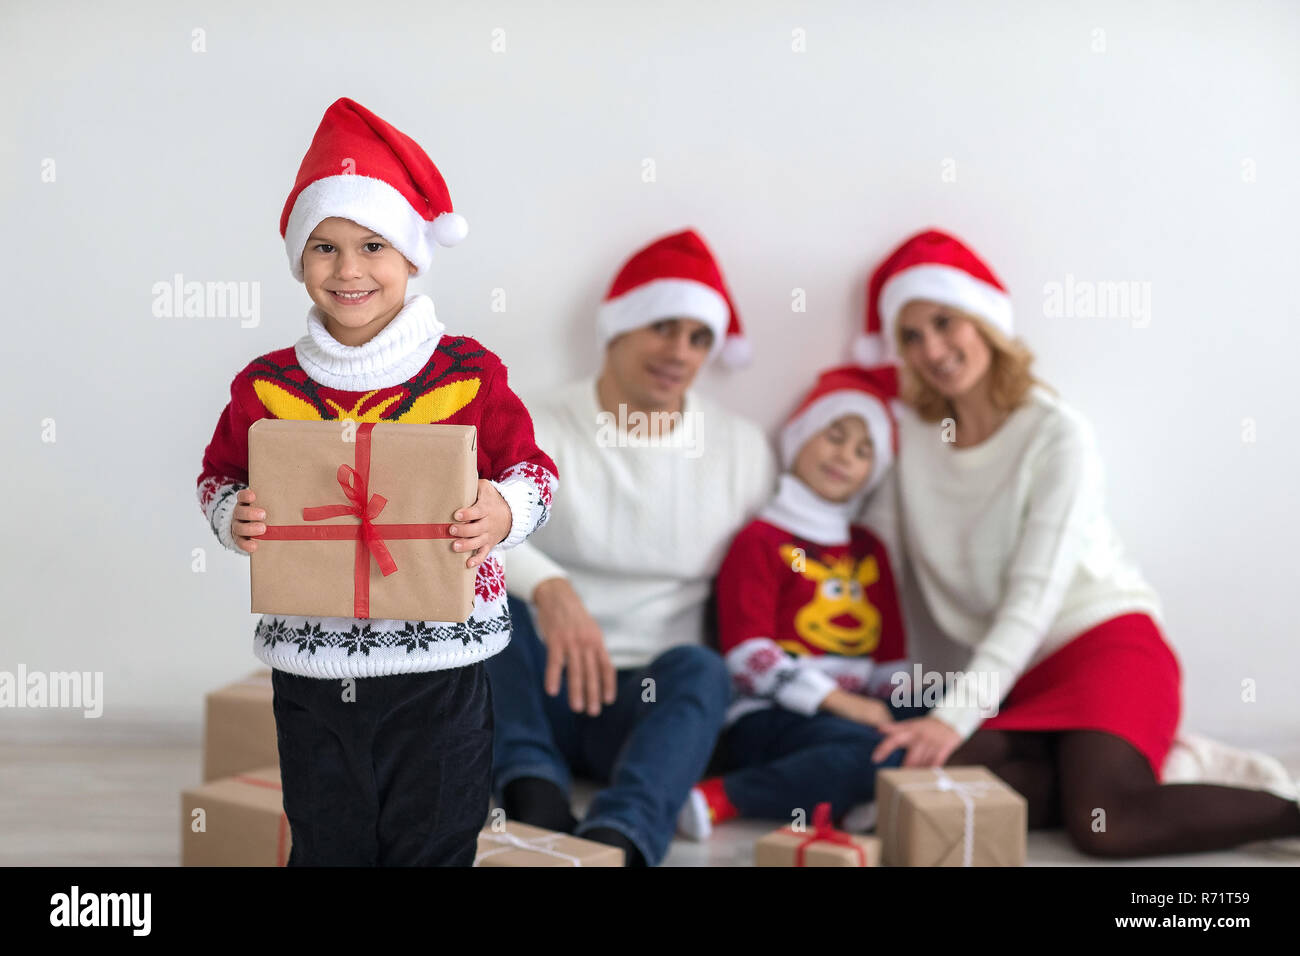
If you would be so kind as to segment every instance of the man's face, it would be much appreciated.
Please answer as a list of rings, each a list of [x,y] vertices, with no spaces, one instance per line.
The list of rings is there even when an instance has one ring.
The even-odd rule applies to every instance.
[[[624,392],[633,397],[637,404],[648,407],[677,407],[698,372],[710,355],[714,340],[713,330],[703,322],[688,318],[665,318],[615,337],[608,343],[606,361],[608,368]]]
[[[347,219],[332,216],[318,224],[309,237],[302,256],[304,282],[309,295],[322,312],[327,330],[339,343],[354,346],[366,343],[404,307],[407,279],[417,268],[376,232]],[[347,292],[363,292],[362,297],[339,294]]]

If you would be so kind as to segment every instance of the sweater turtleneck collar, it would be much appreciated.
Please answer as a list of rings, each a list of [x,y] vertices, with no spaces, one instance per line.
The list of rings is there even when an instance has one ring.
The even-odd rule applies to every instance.
[[[299,364],[310,378],[324,386],[341,390],[360,391],[394,386],[408,381],[428,362],[446,329],[436,316],[430,296],[416,293],[408,296],[402,310],[374,337],[360,346],[347,346],[337,341],[327,330],[318,306],[313,305],[307,315],[308,332],[295,345],[295,353]]]
[[[758,518],[791,533],[823,545],[846,545],[851,541],[850,523],[862,503],[861,494],[843,503],[831,502],[817,494],[791,472],[785,472],[780,475],[777,493],[758,514]]]

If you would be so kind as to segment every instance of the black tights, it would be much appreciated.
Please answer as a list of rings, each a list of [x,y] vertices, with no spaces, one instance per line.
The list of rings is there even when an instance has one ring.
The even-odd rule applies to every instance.
[[[1092,856],[1118,858],[1223,850],[1256,840],[1300,835],[1300,806],[1266,791],[1207,784],[1158,784],[1146,759],[1135,747],[1116,735],[1099,731],[1026,732],[1028,731],[977,730],[949,759],[948,765],[983,765],[1028,799],[1028,829],[1064,828],[1077,849]]]

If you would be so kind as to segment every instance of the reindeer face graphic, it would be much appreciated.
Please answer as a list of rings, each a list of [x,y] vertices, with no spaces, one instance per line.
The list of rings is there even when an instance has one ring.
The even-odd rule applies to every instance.
[[[867,598],[865,589],[879,579],[879,571],[875,556],[870,556],[858,562],[848,556],[837,558],[826,564],[805,555],[789,544],[780,546],[780,554],[788,566],[816,584],[815,596],[796,613],[794,624],[796,632],[808,643],[829,652],[849,656],[860,656],[872,653],[879,644],[881,633],[881,614]]]

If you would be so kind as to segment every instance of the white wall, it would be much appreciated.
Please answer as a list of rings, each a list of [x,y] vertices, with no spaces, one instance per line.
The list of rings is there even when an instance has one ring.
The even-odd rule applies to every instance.
[[[0,15],[4,321],[7,367],[2,476],[8,531],[0,577],[8,617],[0,668],[103,670],[108,721],[151,713],[191,727],[204,691],[253,667],[246,561],[215,544],[194,500],[200,458],[238,368],[302,335],[309,299],[288,273],[277,220],[302,155],[327,104],[349,95],[415,136],[439,165],[472,231],[461,247],[441,252],[427,286],[452,331],[475,334],[503,355],[520,390],[540,388],[593,368],[592,310],[621,259],[649,238],[693,223],[716,248],[758,351],[755,366],[737,375],[710,371],[701,385],[773,428],[820,366],[841,360],[860,319],[869,268],[906,233],[933,223],[956,231],[984,253],[1013,291],[1020,329],[1039,355],[1041,373],[1094,421],[1107,459],[1112,517],[1164,599],[1171,638],[1184,660],[1187,725],[1231,739],[1276,740],[1296,730],[1295,477],[1295,391],[1300,132],[1300,7],[1289,3],[865,3],[597,4],[310,3],[291,15],[279,5],[145,3],[126,13],[91,4],[7,3]],[[151,287],[173,277],[260,283],[261,321],[153,318]],[[1064,278],[1151,283],[1151,321],[1045,316],[1044,285]],[[790,312],[793,289],[807,290],[807,314]],[[1241,681],[1258,681],[1258,702],[1241,703]],[[506,289],[508,312],[489,310],[494,288]],[[206,573],[190,570],[196,547],[207,549]],[[493,29],[504,29],[506,52],[492,53]],[[641,181],[644,159],[656,161],[656,182]],[[794,30],[806,30],[806,52],[792,52]],[[55,160],[55,182],[40,181],[44,160]],[[57,441],[42,442],[44,420],[55,420]],[[69,733],[89,723],[58,714]],[[190,49],[201,27],[207,52]]]

